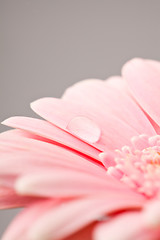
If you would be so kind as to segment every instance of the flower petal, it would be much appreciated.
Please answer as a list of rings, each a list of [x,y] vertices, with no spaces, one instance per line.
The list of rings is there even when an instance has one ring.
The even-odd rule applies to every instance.
[[[0,174],[2,175],[11,174],[15,175],[37,170],[41,170],[45,168],[50,169],[50,167],[54,168],[56,166],[62,167],[62,168],[66,167],[74,169],[78,169],[80,171],[89,172],[95,175],[99,175],[100,177],[105,176],[105,169],[94,164],[88,161],[88,159],[59,146],[55,145],[45,142],[38,141],[35,139],[30,139],[20,136],[14,135],[11,130],[11,139],[10,137],[10,133],[6,132],[7,133],[0,134]]]
[[[99,224],[100,225],[95,228],[94,236],[94,240],[107,240],[105,239],[114,240],[135,240],[137,234],[144,226],[143,220],[141,212],[131,212],[129,213],[125,213],[113,218],[105,223]]]
[[[71,120],[68,124],[67,127],[68,130],[76,136],[77,136],[87,142],[91,143],[95,143],[99,141],[101,134],[101,130],[98,125],[94,124],[96,123],[94,122],[88,118],[84,117],[80,116],[82,117],[76,117],[72,119]]]
[[[134,59],[125,64],[122,70],[122,74],[126,80],[129,86],[129,88],[133,96],[140,105],[155,122],[159,125],[160,125],[159,103],[160,99],[159,88],[160,90],[160,65],[158,62],[139,59]]]
[[[159,228],[160,224],[160,204],[159,199],[153,199],[155,200],[150,200],[145,206],[145,208],[143,212],[145,220],[145,222],[146,226],[152,229],[157,228]]]
[[[43,120],[25,117],[12,117],[2,122],[2,124],[12,127],[24,130],[48,139],[52,140],[57,143],[59,143],[63,145],[76,150],[89,156],[97,159],[98,161],[98,154],[101,152],[87,144],[68,133],[48,122]]]
[[[107,195],[113,193],[117,191],[121,194],[125,195],[126,193],[135,198],[141,199],[142,197],[138,195],[127,186],[123,183],[107,175],[106,178],[99,178],[98,176],[92,175],[87,173],[69,169],[61,169],[55,168],[52,170],[50,170],[27,175],[25,175],[19,178],[18,179],[15,184],[15,188],[18,193],[24,195],[33,195],[51,197],[51,196],[58,197],[74,197],[79,196],[96,194],[103,193]]]
[[[117,76],[118,77],[111,77],[105,81],[93,79],[94,80],[85,80],[74,85],[66,90],[63,96],[63,99],[70,101],[74,100],[74,102],[83,104],[85,106],[89,109],[94,107],[93,111],[95,110],[99,115],[105,110],[106,114],[106,118],[109,115],[113,115],[117,117],[122,120],[134,129],[140,134],[144,133],[151,134],[155,133],[152,126],[142,111],[130,95],[128,94],[126,82],[122,78]],[[147,128],[147,133],[146,131]]]
[[[33,224],[29,232],[29,239],[34,240],[53,240],[51,239],[57,240],[62,239],[70,235],[89,224],[95,221],[100,217],[105,215],[106,213],[120,208],[120,209],[127,206],[127,200],[123,199],[122,198],[115,202],[113,196],[108,196],[108,199],[104,198],[100,194],[97,198],[93,196],[90,198],[75,200],[73,200],[58,207],[52,211],[52,209]],[[132,201],[130,198],[130,203]],[[134,207],[134,202],[133,205]]]
[[[36,203],[30,206],[24,210],[19,214],[18,215],[9,226],[5,233],[3,235],[1,240],[24,240],[29,240],[27,236],[28,231],[31,226],[34,222],[35,221],[44,214],[45,214],[47,210],[53,209],[58,203],[57,201],[53,200],[45,200],[38,203]]]
[[[118,117],[111,113],[105,108],[99,108],[98,104],[98,111],[95,107],[95,102],[88,109],[88,106],[83,104],[83,105],[75,103],[61,99],[47,98],[42,99],[38,100],[31,104],[32,109],[41,116],[50,122],[67,131],[73,134],[84,141],[102,151],[112,150],[116,148],[120,148],[124,145],[129,144],[129,139],[133,136],[138,134],[137,131],[123,121]],[[76,135],[68,129],[68,125],[72,120],[78,117],[84,117],[93,123],[100,128],[101,134],[100,138],[99,138],[98,142],[94,143],[89,141],[94,137],[88,135],[88,139],[81,139],[82,135],[81,133],[82,126],[79,128],[80,132],[76,131]],[[88,132],[88,128],[84,129],[83,127],[83,133],[84,131]]]

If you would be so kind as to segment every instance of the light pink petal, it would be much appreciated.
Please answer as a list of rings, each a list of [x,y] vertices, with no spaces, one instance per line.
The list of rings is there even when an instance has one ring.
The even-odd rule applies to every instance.
[[[143,212],[145,220],[145,224],[147,227],[152,229],[159,228],[160,224],[160,204],[159,199],[155,199],[151,200],[146,204]]]
[[[9,138],[22,137],[34,139],[37,139],[38,135],[37,137],[36,135],[29,132],[17,129],[14,129],[10,130],[3,132],[0,133],[0,139],[6,138],[5,139]]]
[[[15,138],[21,137],[29,139],[32,139],[40,141],[49,143],[53,143],[53,141],[48,139],[35,134],[25,130],[17,129],[13,129],[3,132],[0,133],[0,140],[4,141],[3,140],[3,139],[6,140],[12,138],[14,139]]]
[[[50,170],[32,174],[22,176],[16,181],[15,186],[16,191],[20,194],[25,195],[33,195],[51,197],[49,196],[60,197],[73,197],[85,195],[99,194],[102,193],[106,194],[111,194],[115,192],[119,192],[119,194],[123,194],[124,196],[128,194],[132,195],[134,199],[135,198],[140,199],[144,197],[138,195],[133,191],[128,188],[128,186],[109,176],[105,178],[100,179],[99,177],[83,172],[73,170],[69,169],[59,169],[54,168],[53,170]]]
[[[126,80],[129,86],[129,88],[133,96],[140,105],[155,122],[159,125],[160,125],[160,113],[159,106],[160,96],[159,92],[160,86],[160,64],[156,62],[152,61],[145,60],[139,59],[134,59],[125,64],[122,71],[123,76]]]
[[[19,239],[24,240],[54,240],[63,239],[67,237],[71,236],[78,231],[93,222],[103,217],[105,213],[120,209],[127,208],[135,208],[140,207],[144,204],[139,201],[134,203],[134,200],[128,196],[129,199],[124,199],[123,196],[117,202],[113,201],[113,196],[108,196],[107,205],[106,203],[106,199],[101,195],[98,197],[93,196],[92,198],[84,199],[79,199],[66,202],[66,203],[53,200],[45,200],[36,204],[32,205],[23,211],[11,224],[3,236],[1,240],[8,240],[10,239],[15,240]],[[78,239],[73,239],[74,240],[80,240]]]
[[[105,81],[99,80],[85,80],[81,82],[77,83],[68,89],[66,91],[63,96],[63,99],[67,100],[72,102],[74,98],[74,102],[83,104],[85,106],[89,109],[94,107],[93,111],[95,110],[100,115],[102,111],[106,113],[106,118],[109,114],[115,116],[122,120],[134,129],[140,134],[144,133],[151,134],[155,133],[150,123],[144,114],[136,103],[130,95],[128,94],[126,82],[120,77],[111,77]],[[146,130],[147,127],[147,132]]]
[[[43,120],[25,117],[12,117],[2,122],[2,124],[12,127],[28,131],[32,133],[48,139],[53,140],[53,145],[55,141],[55,143],[59,143],[63,145],[76,150],[91,157],[96,158],[98,161],[98,154],[101,152],[87,144],[68,133],[59,128],[52,124]]]
[[[75,159],[75,163],[72,159],[65,162],[63,159],[58,158],[53,159],[53,157],[45,155],[46,154],[40,155],[42,154],[35,153],[17,152],[12,151],[11,153],[1,154],[0,154],[2,158],[0,161],[0,173],[1,177],[8,175],[15,175],[15,176],[32,172],[36,172],[45,170],[48,171],[51,169],[57,168],[57,167],[61,169],[72,169],[84,172],[89,172],[99,176],[99,178],[101,173],[103,179],[105,175],[105,172],[102,171],[102,172],[98,169],[94,169],[94,164],[93,167],[86,163],[83,164],[83,161],[79,161],[79,164]],[[10,182],[13,179],[9,179]]]
[[[88,118],[80,116],[81,117],[77,117],[73,118],[69,123],[68,122],[67,129],[76,136],[80,137],[82,139],[87,142],[94,143],[98,142],[101,136],[101,130],[99,126],[93,121]]]
[[[67,131],[78,137],[89,144],[103,151],[111,150],[122,147],[124,145],[129,144],[129,139],[133,136],[138,134],[138,132],[130,126],[120,119],[120,116],[116,116],[108,112],[107,108],[99,107],[101,105],[98,105],[98,109],[94,107],[96,104],[95,102],[88,108],[87,104],[79,104],[61,99],[48,98],[44,98],[36,101],[31,105],[32,109],[41,116],[50,122]],[[92,134],[89,138],[88,130],[87,126],[89,121],[92,122],[91,128],[96,129],[92,131],[93,137]],[[97,131],[98,133],[97,126],[101,134],[97,143],[89,141],[94,139],[94,141],[97,136]],[[81,119],[78,124],[78,128],[74,133],[73,129],[75,129],[75,120],[77,117]],[[82,129],[84,137],[84,131],[87,131],[88,141],[82,138]],[[72,122],[74,125],[72,128]],[[69,124],[69,129],[67,128]],[[79,133],[77,132],[79,128]],[[84,122],[86,118],[86,122]],[[86,126],[86,130],[84,129]],[[94,135],[96,132],[96,136]]]
[[[88,159],[59,146],[44,142],[35,140],[36,139],[30,139],[20,136],[9,137],[9,132],[0,134],[0,174],[15,173],[19,174],[30,170],[31,171],[36,168],[41,168],[39,169],[54,167],[54,166],[65,167],[67,166],[74,169],[79,169],[80,171],[89,172],[97,175],[97,173],[100,177],[105,176],[105,170],[101,167],[99,167],[91,162],[88,161]],[[11,136],[13,136],[13,132],[11,132]]]
[[[54,209],[58,202],[53,200],[45,200],[41,202],[33,205],[32,205],[21,212],[12,222],[2,237],[2,239],[0,240],[30,240],[27,236],[28,231],[29,229],[37,219],[43,215],[47,211],[51,209]]]
[[[127,206],[134,207],[136,203],[130,197],[130,200],[120,197],[116,202],[113,197],[109,195],[107,200],[101,196],[97,197],[92,196],[89,200],[89,198],[76,200],[69,202],[60,206],[55,209],[48,212],[41,218],[33,224],[29,231],[29,239],[32,240],[53,240],[51,239],[57,240],[62,239],[72,234],[80,229],[104,216],[105,213],[113,211],[119,209],[126,208]]]
[[[94,240],[107,240],[105,239],[112,240],[135,240],[137,234],[144,226],[143,218],[141,212],[130,212],[122,214],[121,214],[118,216],[110,220],[105,223],[99,224],[100,225],[95,228],[94,236]]]
[[[115,89],[115,91],[121,92],[124,97],[130,98],[130,96],[128,96],[127,87],[126,81],[124,81],[124,79],[120,76],[112,76],[108,78],[104,81],[104,82],[107,87],[111,87]],[[131,100],[132,102],[132,99]]]

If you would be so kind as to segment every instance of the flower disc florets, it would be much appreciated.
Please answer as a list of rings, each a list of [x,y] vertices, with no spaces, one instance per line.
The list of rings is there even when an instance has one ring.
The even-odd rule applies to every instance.
[[[117,155],[114,160],[115,160],[115,166],[110,166],[107,171],[108,174],[113,176],[117,178],[121,181],[127,184],[131,187],[135,189],[139,192],[147,196],[147,197],[151,197],[159,195],[160,189],[160,136],[158,135],[152,137],[148,137],[145,135],[139,135],[141,136],[131,138],[131,146],[125,146],[120,150],[116,150]]]

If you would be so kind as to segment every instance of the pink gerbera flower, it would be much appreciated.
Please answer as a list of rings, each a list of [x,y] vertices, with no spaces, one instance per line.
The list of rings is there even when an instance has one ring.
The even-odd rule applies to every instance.
[[[112,77],[106,81],[96,80],[86,80],[74,85],[65,92],[62,99],[44,98],[31,103],[31,108],[45,120],[22,117],[15,117],[8,119],[2,123],[17,129],[5,132],[0,135],[0,208],[26,206],[21,214],[16,217],[3,236],[1,240],[107,240],[160,240],[160,234],[160,103],[160,62],[148,60],[134,59],[127,63],[122,69],[122,77]]]

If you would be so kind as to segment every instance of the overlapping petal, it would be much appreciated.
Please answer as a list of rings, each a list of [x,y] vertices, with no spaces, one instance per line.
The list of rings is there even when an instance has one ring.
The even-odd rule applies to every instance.
[[[69,134],[61,129],[50,123],[46,121],[40,119],[36,119],[27,117],[13,117],[4,121],[3,124],[11,127],[24,130],[53,141],[53,144],[62,144],[62,147],[68,147],[74,150],[76,150],[81,154],[85,154],[98,160],[98,155],[101,152],[87,144],[73,136],[74,135]]]
[[[158,125],[160,125],[159,103],[160,95],[159,96],[160,82],[160,63],[159,63],[155,61],[151,61],[140,59],[134,59],[125,64],[122,70],[122,74],[123,76],[126,80],[130,90],[133,96],[139,104]]]
[[[131,190],[128,186],[116,180],[109,176],[100,178],[97,176],[92,174],[70,169],[53,168],[52,170],[42,171],[44,172],[32,173],[20,177],[15,184],[15,187],[18,193],[24,195],[29,195],[42,196],[51,197],[49,196],[58,197],[71,197],[84,196],[96,194],[101,194],[105,192],[106,196],[116,193],[114,192],[123,192],[123,196],[130,194],[134,200],[138,199],[141,202],[144,198],[140,195]]]
[[[105,114],[105,119],[109,118],[114,116],[123,121],[135,130],[135,136],[137,132],[138,134],[145,133],[149,135],[152,134],[156,134],[152,126],[148,120],[145,115],[133,99],[128,92],[127,86],[125,81],[120,77],[111,77],[105,81],[93,79],[85,80],[74,85],[66,90],[62,98],[71,102],[74,98],[74,102],[79,103],[84,107],[84,106],[92,111],[98,112],[100,114]],[[103,129],[107,128],[107,125],[103,125]]]
[[[138,232],[142,229],[144,228],[144,220],[142,215],[141,212],[129,212],[127,213],[122,213],[121,215],[117,216],[111,220],[106,222],[107,223],[100,224],[96,227],[94,235],[94,240],[107,240],[105,239],[114,240],[135,240]]]
[[[7,230],[4,234],[2,238],[2,240],[10,240],[8,239],[16,240],[20,240],[18,239],[25,240],[29,240],[27,235],[29,230],[33,223],[35,221],[49,210],[55,208],[55,206],[57,206],[59,202],[56,200],[57,201],[51,200],[43,200],[43,201],[32,204],[17,216],[14,220],[9,226]]]
[[[102,151],[107,150],[111,150],[122,147],[122,146],[127,144],[129,139],[133,136],[138,134],[138,132],[119,118],[112,114],[112,116],[106,109],[100,108],[103,110],[98,112],[94,110],[94,105],[88,109],[86,106],[61,99],[48,98],[44,98],[36,101],[31,106],[34,111],[47,120],[51,122],[66,131],[76,136],[91,145],[97,148]],[[72,121],[78,119],[79,123],[79,129],[82,129],[79,118],[81,118],[81,122],[82,126],[88,126],[88,120],[92,121],[94,126],[96,125],[100,127],[101,133],[97,142],[90,142],[90,137],[88,137],[88,141],[81,138],[81,131],[80,133],[73,131],[71,131],[71,127]],[[69,129],[67,128],[69,124]],[[86,131],[87,133],[87,128]]]
[[[50,168],[56,166],[63,167],[67,167],[80,170],[86,172],[91,172],[96,175],[97,174],[102,177],[102,175],[105,176],[105,170],[101,166],[97,167],[96,165],[89,161],[90,159],[81,156],[67,149],[60,147],[62,146],[55,145],[35,139],[28,138],[14,134],[15,132],[12,131],[1,134],[0,139],[0,174],[10,174],[8,173],[19,174],[26,173],[27,171],[39,169]],[[10,165],[10,168],[6,167]]]

